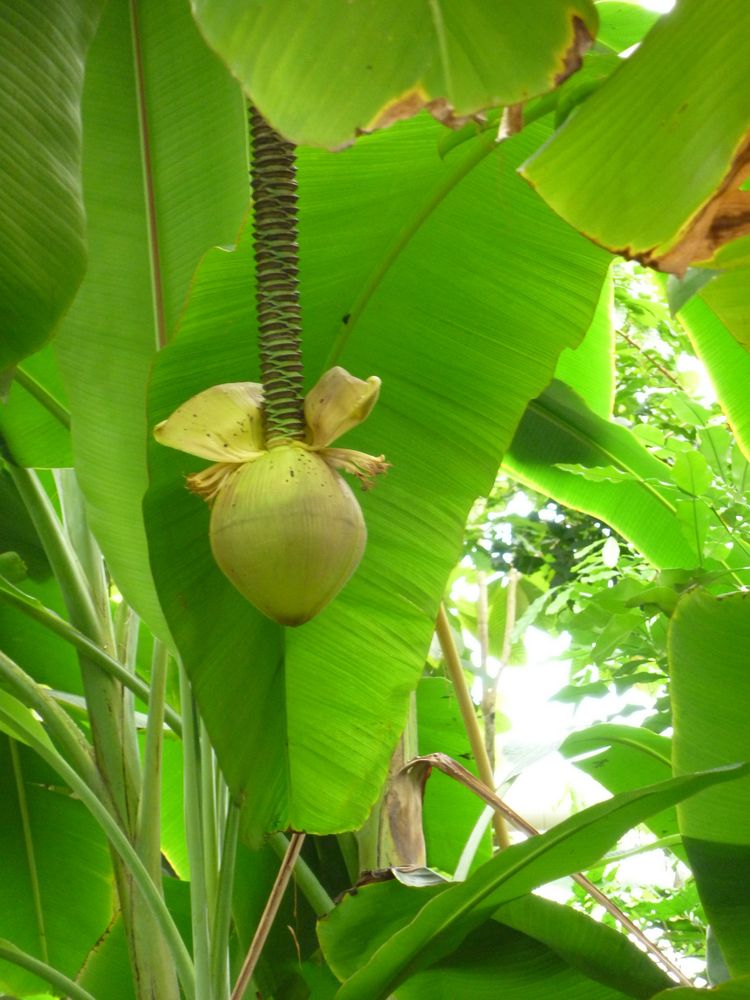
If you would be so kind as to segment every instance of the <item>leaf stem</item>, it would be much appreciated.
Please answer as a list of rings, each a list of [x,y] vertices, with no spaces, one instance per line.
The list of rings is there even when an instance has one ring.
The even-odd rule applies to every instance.
[[[518,829],[533,837],[540,837],[540,831],[508,806],[495,792],[488,789],[484,783],[479,781],[465,768],[456,761],[441,752],[417,758],[405,766],[409,769],[417,767],[436,767],[450,777],[458,781],[492,807],[496,814],[500,812]],[[640,942],[644,949],[666,968],[676,976],[683,985],[693,985],[681,971],[644,933],[622,910],[585,876],[579,873],[574,873],[570,877],[593,898],[631,934]]]
[[[16,965],[39,977],[51,985],[58,992],[71,1000],[97,1000],[91,994],[65,975],[45,962],[27,953],[5,939],[0,939],[0,958]]]
[[[232,913],[232,900],[236,855],[240,822],[240,808],[230,801],[228,808],[222,843],[221,860],[212,925],[211,952],[211,965],[212,981],[217,1000],[224,1000],[229,994],[229,937]]]
[[[209,902],[206,889],[201,794],[201,766],[199,736],[199,722],[191,688],[184,666],[180,665],[179,671],[181,704],[183,724],[183,750],[185,829],[191,876],[190,883],[191,917],[196,983],[199,1000],[213,1000],[213,992],[210,973],[211,968],[208,918]]]
[[[463,669],[444,604],[441,602],[437,617],[436,630],[449,677],[453,686],[464,725],[482,782],[490,792],[495,792],[495,781],[482,733],[480,729],[474,705],[464,675]],[[493,828],[498,847],[503,848],[510,846],[511,842],[506,824],[502,816],[496,811],[493,816]]]
[[[36,859],[21,761],[16,740],[8,736],[12,768],[16,786],[18,802],[28,867],[29,878],[42,960],[47,963],[49,959],[46,931]]]
[[[66,429],[71,429],[71,416],[69,411],[36,379],[32,375],[19,365],[14,371],[14,380],[21,386],[35,399]]]
[[[184,991],[188,1000],[196,1000],[195,978],[191,959],[178,930],[157,888],[134,848],[110,812],[79,775],[56,750],[27,734],[28,744],[55,770],[82,802],[100,826],[113,848],[125,864],[161,931],[168,946]],[[5,716],[0,707],[0,718]]]
[[[120,682],[145,703],[149,703],[150,693],[148,684],[140,677],[131,673],[117,660],[112,657],[81,632],[54,612],[43,605],[0,576],[0,598],[63,639],[84,654],[88,660]],[[182,723],[179,715],[169,706],[165,706],[165,721],[177,736],[182,736]]]
[[[17,699],[28,708],[38,713],[61,754],[71,765],[92,790],[101,797],[105,797],[106,793],[95,765],[90,747],[81,731],[66,712],[19,666],[0,650],[0,678]]]
[[[155,637],[151,668],[151,696],[146,730],[142,788],[139,806],[136,845],[140,856],[155,883],[159,884],[161,877],[161,858],[160,845],[161,823],[161,791],[165,696],[169,654],[167,648]]]
[[[271,928],[303,844],[305,833],[293,833],[290,838],[285,855],[253,938],[231,995],[230,1000],[242,1000],[246,989],[249,984]]]
[[[335,908],[334,902],[307,863],[302,857],[298,856],[293,869],[293,877],[296,884],[318,918],[324,916]],[[274,833],[269,839],[269,844],[280,859],[284,858],[289,848],[289,841],[283,833]]]

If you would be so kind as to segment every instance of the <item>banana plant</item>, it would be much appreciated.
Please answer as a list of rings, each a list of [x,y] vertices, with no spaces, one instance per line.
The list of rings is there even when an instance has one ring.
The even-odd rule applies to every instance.
[[[4,256],[0,327],[0,780],[6,805],[0,835],[7,876],[0,886],[0,986],[8,995],[106,1000],[430,996],[448,976],[458,996],[486,996],[515,981],[526,995],[648,998],[691,981],[661,952],[646,957],[622,934],[533,895],[541,885],[595,865],[628,829],[668,811],[682,837],[728,970],[739,984],[747,970],[732,913],[748,906],[740,890],[720,880],[724,847],[741,863],[745,744],[737,733],[722,742],[692,714],[709,681],[694,681],[695,621],[709,634],[743,631],[744,596],[681,596],[671,625],[676,708],[674,774],[629,786],[550,830],[513,841],[456,648],[456,625],[442,603],[475,498],[488,494],[500,466],[610,520],[657,564],[692,570],[699,554],[683,532],[674,497],[681,488],[697,521],[703,491],[652,456],[611,419],[611,336],[608,272],[613,250],[680,273],[689,265],[742,269],[742,213],[724,230],[716,220],[742,197],[739,149],[750,115],[741,103],[743,62],[720,37],[731,16],[690,0],[665,19],[609,0],[539,0],[512,11],[488,1],[424,5],[195,1],[6,0],[0,31],[7,81],[0,100],[5,145],[0,201]],[[662,144],[671,199],[658,199],[651,164],[622,150],[622,131],[634,117],[643,154],[659,139],[659,114],[678,114],[681,100],[691,111]],[[732,69],[719,93],[708,74],[678,72],[711,27],[710,65]],[[397,847],[404,826],[419,862],[364,864],[366,840]],[[478,789],[495,811],[494,841],[476,834]],[[643,116],[641,81],[659,64],[660,100]],[[446,677],[421,677],[437,626]],[[578,162],[596,176],[574,212],[569,195]],[[689,125],[697,117],[714,154],[702,173]],[[699,292],[723,322],[737,319],[710,280]],[[727,408],[743,448],[743,398],[727,392]],[[404,730],[423,764],[393,763]],[[426,778],[428,760],[441,760],[458,784]],[[722,569],[742,588],[743,560],[730,552]],[[713,335],[697,313],[695,338],[708,359]],[[716,754],[696,753],[693,740],[716,742]],[[617,54],[644,39],[630,63]],[[476,776],[448,762],[468,757]]]

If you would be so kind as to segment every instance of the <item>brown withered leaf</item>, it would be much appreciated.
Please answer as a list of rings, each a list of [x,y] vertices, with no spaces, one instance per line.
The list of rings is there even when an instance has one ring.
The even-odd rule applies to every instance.
[[[750,135],[747,135],[738,149],[722,182],[714,194],[687,223],[676,244],[663,254],[648,251],[635,257],[644,265],[682,277],[692,264],[709,261],[722,246],[742,236],[750,234],[750,191],[739,190],[740,186],[750,175]]]

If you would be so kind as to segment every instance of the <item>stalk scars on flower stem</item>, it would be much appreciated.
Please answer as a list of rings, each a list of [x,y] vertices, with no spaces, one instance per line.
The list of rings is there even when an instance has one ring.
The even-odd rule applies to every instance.
[[[339,592],[359,564],[366,543],[366,529],[360,506],[339,470],[355,475],[366,490],[374,477],[389,468],[382,455],[377,457],[350,449],[329,447],[332,442],[368,417],[379,395],[380,381],[375,375],[363,382],[337,366],[324,374],[304,400],[305,439],[267,442],[263,408],[263,387],[256,383],[228,383],[211,387],[190,399],[154,428],[159,443],[214,461],[213,466],[187,477],[188,487],[211,504],[210,540],[215,561],[235,587],[263,613],[284,625],[300,625],[314,616]]]

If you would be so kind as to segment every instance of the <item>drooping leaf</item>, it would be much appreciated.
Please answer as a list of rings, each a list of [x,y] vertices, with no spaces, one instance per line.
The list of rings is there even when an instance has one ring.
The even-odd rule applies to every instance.
[[[656,23],[637,50],[584,105],[547,146],[523,167],[524,175],[565,220],[611,251],[681,275],[693,262],[708,261],[720,246],[747,232],[747,209],[750,193],[738,190],[747,173],[748,130],[750,126],[750,63],[727,33],[750,31],[750,10],[742,0],[731,0],[721,5],[720,17],[711,4],[682,3]]]
[[[377,488],[361,497],[370,536],[362,565],[340,596],[313,621],[284,635],[237,595],[218,572],[208,548],[208,508],[184,490],[182,477],[201,461],[152,445],[152,486],[146,504],[151,556],[164,611],[193,681],[199,704],[231,788],[246,799],[245,835],[257,841],[267,829],[288,827],[330,831],[360,826],[375,799],[424,661],[445,582],[458,557],[464,520],[475,497],[490,487],[505,445],[530,396],[548,381],[561,347],[574,344],[589,325],[600,291],[606,259],[550,213],[516,175],[515,167],[525,151],[549,133],[540,125],[493,152],[482,136],[441,161],[435,145],[439,127],[425,117],[367,138],[342,154],[300,150],[302,300],[308,385],[337,361],[358,378],[378,374],[383,382],[379,403],[365,425],[346,434],[341,443],[386,455],[393,468]],[[210,384],[257,378],[251,247],[247,236],[234,254],[217,249],[204,260],[175,343],[159,357],[152,382],[151,426]]]
[[[84,272],[86,255],[84,213],[81,191],[81,141],[80,106],[85,60],[104,0],[51,0],[40,5],[33,0],[8,0],[3,6],[0,52],[4,83],[0,95],[0,132],[4,138],[0,169],[0,245],[3,251],[0,272],[0,373],[5,371],[42,346],[72,299]]]
[[[398,0],[381,0],[376,4],[354,4],[339,0],[315,0],[302,7],[293,0],[248,4],[235,0],[191,0],[194,14],[205,36],[242,83],[249,96],[275,128],[297,144],[338,148],[363,131],[370,131],[412,115],[434,101],[436,115],[463,117],[490,107],[519,103],[549,90],[577,68],[596,30],[596,14],[591,0],[537,0],[512,7],[500,7],[488,0],[463,2],[399,4]]]
[[[648,817],[703,789],[747,775],[750,765],[687,776],[621,794],[587,809],[539,836],[505,849],[478,870],[463,883],[453,885],[428,902],[408,925],[394,934],[343,985],[337,996],[341,1000],[383,1000],[407,978],[451,953],[472,930],[485,922],[499,906],[547,882],[593,865],[625,831]]]
[[[699,767],[712,767],[731,761],[750,760],[750,734],[744,710],[750,695],[750,675],[747,669],[746,649],[750,636],[750,598],[744,592],[717,598],[701,590],[693,590],[681,597],[670,623],[669,644],[671,687],[674,717],[673,762],[677,774]],[[746,946],[750,935],[750,835],[747,818],[750,807],[750,779],[744,778],[731,785],[705,792],[678,808],[679,825],[708,919],[716,935],[730,972],[736,976],[750,971],[750,954]]]
[[[109,4],[89,56],[84,95],[84,181],[90,261],[87,275],[55,342],[73,419],[73,441],[78,478],[87,501],[90,524],[123,595],[155,631],[167,635],[151,580],[140,505],[146,486],[145,451],[146,443],[145,394],[151,358],[173,329],[197,261],[213,244],[234,241],[247,200],[244,113],[239,89],[203,43],[184,3],[147,1],[135,5]]]
[[[627,428],[602,418],[587,408],[578,395],[564,383],[554,382],[544,393],[529,405],[504,461],[504,468],[515,478],[567,505],[598,517],[627,538],[657,567],[697,566],[698,555],[685,538],[676,519],[674,501],[658,483],[669,479],[669,467],[650,454]],[[593,482],[558,468],[563,463],[591,468],[613,467],[633,477],[634,482]]]

